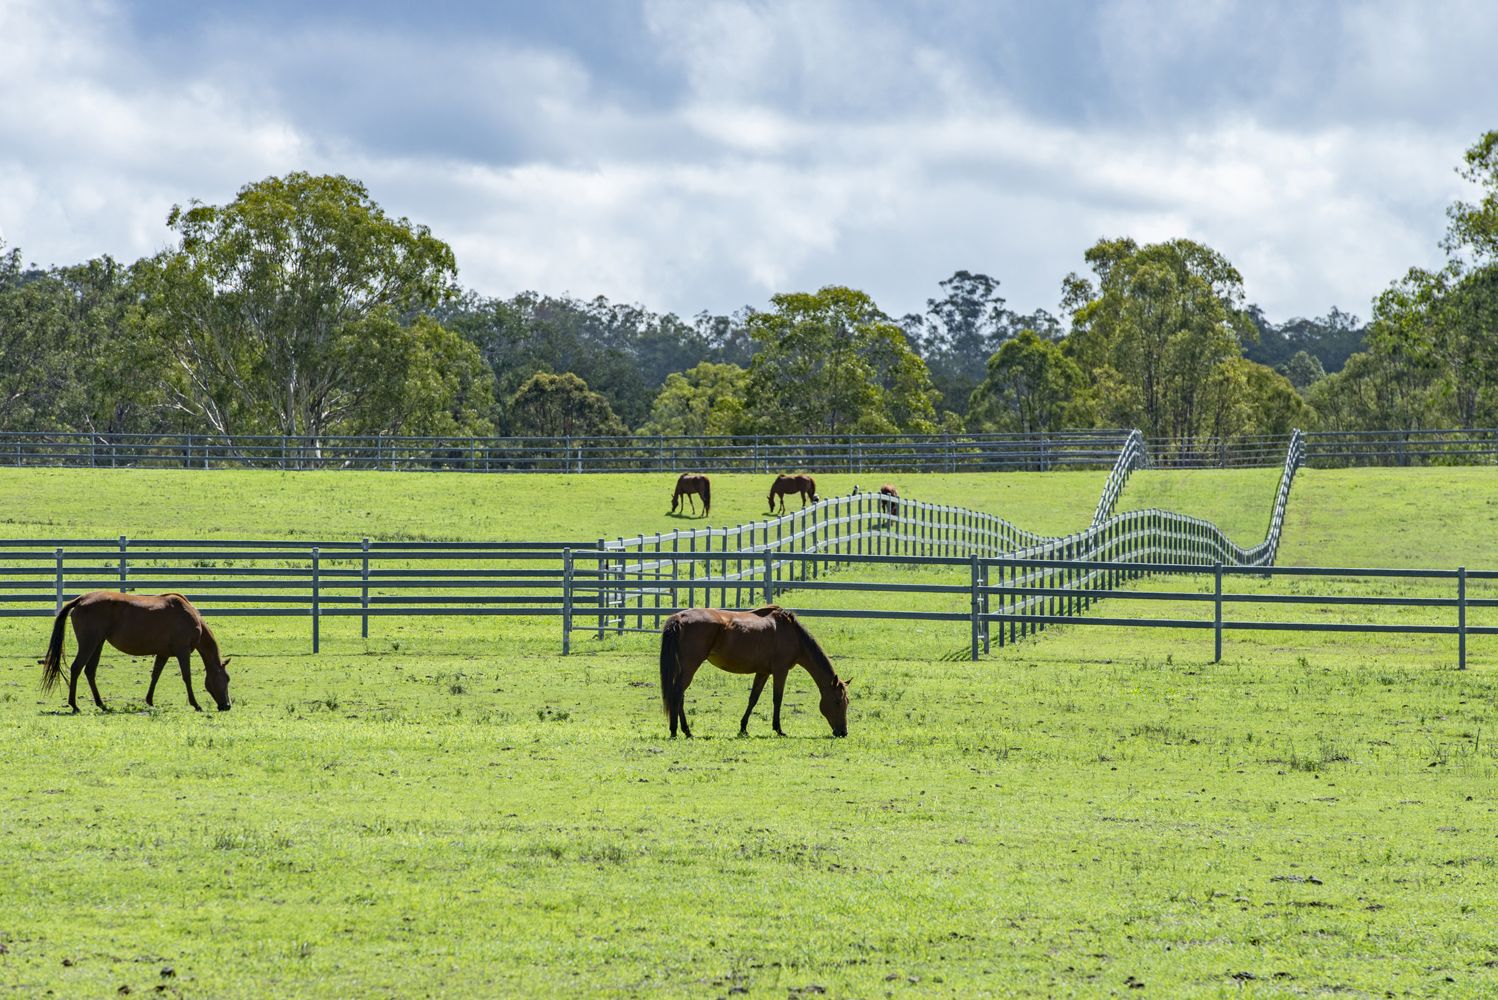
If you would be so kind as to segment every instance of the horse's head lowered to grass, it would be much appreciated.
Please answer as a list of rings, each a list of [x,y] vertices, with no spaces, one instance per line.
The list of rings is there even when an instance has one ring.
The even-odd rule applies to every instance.
[[[819,704],[819,708],[824,717],[832,728],[835,737],[845,737],[848,731],[847,724],[847,713],[849,704],[847,679],[834,679],[834,682],[823,688]]]

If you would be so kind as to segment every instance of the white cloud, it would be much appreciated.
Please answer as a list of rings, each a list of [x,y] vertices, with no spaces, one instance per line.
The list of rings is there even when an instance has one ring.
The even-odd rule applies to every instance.
[[[1397,113],[1375,126],[1262,114],[1259,106],[1165,121],[1068,119],[1027,109],[956,45],[948,49],[865,4],[647,3],[643,23],[682,86],[648,100],[619,98],[577,54],[489,37],[442,43],[364,25],[328,38],[294,26],[270,36],[222,34],[202,43],[212,53],[195,71],[174,70],[132,54],[130,27],[111,5],[13,0],[0,7],[0,56],[10,90],[29,98],[0,104],[0,235],[41,263],[152,253],[167,241],[166,210],[192,198],[223,202],[243,183],[297,168],[359,176],[388,211],[425,223],[455,247],[466,285],[497,295],[529,288],[634,301],[687,314],[761,303],[773,292],[842,282],[869,290],[891,313],[918,309],[958,267],[994,274],[1014,307],[1054,306],[1062,275],[1083,268],[1082,252],[1100,236],[1200,238],[1226,254],[1244,272],[1250,297],[1276,317],[1321,312],[1334,303],[1365,315],[1370,297],[1410,265],[1434,260],[1444,206],[1459,189],[1451,168],[1477,131],[1471,123]],[[1161,84],[1139,60],[1170,60],[1235,28],[1242,7],[1201,7],[1184,43],[1124,29],[1150,13],[1130,3],[1105,10],[1095,30],[1114,31],[1114,76],[1142,94]],[[1378,56],[1371,31],[1354,26],[1336,89],[1345,96]],[[1434,101],[1448,96],[1424,58],[1408,57],[1399,78]]]

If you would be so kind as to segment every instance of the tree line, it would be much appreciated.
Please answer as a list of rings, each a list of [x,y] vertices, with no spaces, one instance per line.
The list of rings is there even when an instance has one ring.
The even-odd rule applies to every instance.
[[[1333,307],[1323,317],[1274,323],[1245,298],[1242,275],[1219,251],[1185,238],[1143,245],[1128,237],[1100,239],[1061,284],[1060,312],[1011,310],[993,276],[961,270],[942,282],[924,312],[892,318],[861,290],[839,286],[773,295],[767,307],[683,318],[633,305],[528,292],[502,299],[461,288],[453,251],[424,225],[387,215],[356,179],[294,173],[246,185],[228,204],[175,206],[167,220],[173,244],[129,265],[106,258],[44,269],[23,266],[20,248],[0,251],[0,430],[321,435],[785,434],[1052,430],[1136,425],[1153,437],[1224,438],[1305,428],[1370,429],[1491,425],[1498,419],[1498,132],[1489,132],[1467,151],[1459,170],[1481,196],[1449,207],[1440,269],[1411,268],[1374,300],[1369,322]]]

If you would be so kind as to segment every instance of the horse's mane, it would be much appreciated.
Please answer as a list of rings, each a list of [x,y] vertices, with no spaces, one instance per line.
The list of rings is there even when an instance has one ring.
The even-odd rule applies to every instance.
[[[827,655],[815,638],[791,611],[771,604],[768,613],[794,627],[797,631],[803,644],[811,653],[810,659],[827,674],[831,681],[836,682],[838,677]]]
[[[212,661],[216,666],[222,663],[222,655],[215,636],[205,620],[200,615],[198,619],[201,630],[198,645],[198,649],[204,656],[206,666],[209,659],[208,653],[212,653]]]

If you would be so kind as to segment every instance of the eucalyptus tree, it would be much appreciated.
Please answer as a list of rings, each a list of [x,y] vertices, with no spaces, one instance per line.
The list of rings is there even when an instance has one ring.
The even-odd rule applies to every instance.
[[[153,260],[146,291],[149,319],[171,353],[176,370],[163,380],[175,405],[215,431],[230,434],[258,432],[318,436],[333,432],[409,431],[424,426],[471,434],[489,430],[494,394],[477,350],[425,314],[455,294],[456,265],[451,249],[424,226],[387,215],[357,180],[297,172],[246,185],[229,204],[175,206],[166,220],[179,242]]]
[[[772,296],[773,309],[749,315],[748,329],[758,349],[750,364],[745,398],[749,420],[756,430],[767,433],[883,433],[901,431],[929,432],[936,429],[935,392],[924,362],[911,348],[903,331],[862,291],[830,285],[814,293],[785,293]]]
[[[1100,414],[1105,423],[1139,427],[1152,437],[1193,438],[1209,432],[1213,412],[1221,410],[1221,402],[1211,396],[1233,382],[1223,369],[1241,357],[1242,342],[1253,337],[1253,327],[1244,309],[1242,276],[1221,253],[1195,241],[1180,239],[1142,246],[1128,238],[1100,241],[1085,253],[1097,281],[1070,275],[1064,284],[1064,297],[1072,315],[1072,331],[1067,341],[1068,353],[1088,375],[1096,389]]]

